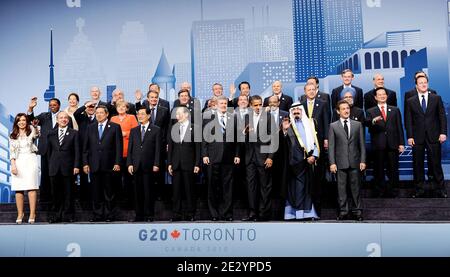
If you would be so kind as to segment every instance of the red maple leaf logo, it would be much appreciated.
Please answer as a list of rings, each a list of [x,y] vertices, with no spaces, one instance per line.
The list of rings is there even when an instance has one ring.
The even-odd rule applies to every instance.
[[[173,239],[178,239],[180,237],[181,233],[177,230],[176,229],[174,230],[169,234],[171,235]]]

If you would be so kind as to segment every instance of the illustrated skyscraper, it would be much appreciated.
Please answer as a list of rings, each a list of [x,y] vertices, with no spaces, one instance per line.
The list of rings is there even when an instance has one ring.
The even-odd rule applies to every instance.
[[[64,54],[59,66],[57,82],[58,82],[58,90],[62,92],[63,95],[67,95],[71,92],[75,92],[79,94],[81,104],[90,99],[90,87],[95,86],[102,88],[106,86],[105,78],[98,55],[97,55],[92,42],[84,31],[86,27],[86,21],[82,18],[77,18],[74,25],[79,30],[74,36]],[[102,98],[106,96],[102,89]],[[115,83],[112,79],[110,82]]]
[[[49,66],[50,70],[50,74],[49,87],[44,93],[44,97],[45,101],[50,101],[50,99],[55,97],[55,92],[54,77],[54,73],[53,54],[53,35],[52,37],[53,30],[51,30],[50,47],[50,64]]]
[[[116,81],[117,87],[123,89],[126,95],[133,94],[136,89],[147,89],[148,87],[149,72],[148,72],[151,65],[151,60],[150,58],[152,54],[148,37],[144,24],[138,21],[128,21],[122,27],[119,43],[117,46],[117,58]]]
[[[230,19],[228,20],[218,20],[196,21],[192,23],[191,38],[191,57],[192,61],[193,89],[195,96],[203,100],[211,98],[211,88],[214,83],[222,83],[225,87],[234,82],[244,68],[246,63],[246,48],[244,19]]]
[[[295,50],[296,78],[296,82],[304,82],[309,76],[314,75],[320,78],[325,77],[330,74],[337,74],[334,70],[336,64],[340,62],[362,47],[363,43],[362,12],[360,0],[344,0],[340,1],[330,0],[292,0],[293,11],[294,45]]]

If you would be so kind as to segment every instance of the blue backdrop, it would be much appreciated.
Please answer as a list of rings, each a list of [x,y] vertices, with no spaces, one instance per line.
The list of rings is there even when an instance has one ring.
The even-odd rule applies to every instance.
[[[246,80],[252,84],[252,94],[269,95],[272,81],[281,80],[284,85],[284,92],[296,98],[302,94],[305,78],[313,74],[320,77],[321,90],[328,92],[340,84],[340,76],[336,73],[345,68],[352,68],[356,74],[354,84],[367,91],[372,88],[372,77],[376,72],[385,75],[386,87],[398,92],[399,105],[402,109],[403,93],[414,86],[412,75],[416,70],[423,69],[430,75],[430,86],[438,91],[449,111],[449,51],[450,3],[446,0],[435,0],[424,3],[418,0],[211,0],[130,0],[125,2],[118,0],[19,0],[2,2],[0,10],[0,33],[3,39],[0,45],[0,81],[2,85],[0,95],[0,200],[7,203],[10,199],[8,137],[11,126],[11,115],[25,111],[31,96],[39,96],[38,113],[47,109],[45,99],[54,96],[60,98],[65,108],[67,95],[73,91],[80,95],[82,103],[89,98],[89,87],[95,85],[102,89],[104,101],[114,86],[124,89],[128,101],[134,101],[134,90],[139,89],[145,91],[150,81],[158,82],[162,88],[162,97],[172,101],[182,81],[192,82],[194,95],[203,101],[211,96],[211,85],[216,82],[224,84],[226,95],[230,84]],[[410,178],[410,150],[402,155],[402,179]],[[54,83],[50,79],[50,33],[53,29],[53,49]],[[449,175],[449,142],[444,145],[444,171]]]

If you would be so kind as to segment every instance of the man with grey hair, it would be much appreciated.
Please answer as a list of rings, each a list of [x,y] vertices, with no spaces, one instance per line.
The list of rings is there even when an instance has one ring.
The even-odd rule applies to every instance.
[[[106,107],[108,108],[109,112],[109,118],[114,117],[112,116],[118,115],[118,113],[116,109],[116,103],[121,100],[125,100],[124,92],[120,88],[116,88],[112,93],[112,100],[108,103]],[[136,115],[136,108],[134,104],[127,102],[129,107],[127,113],[132,115]]]
[[[384,87],[385,83],[384,80],[384,76],[378,73],[374,75],[373,80],[374,89],[373,89],[369,91],[364,94],[364,110],[366,111],[373,107],[377,106],[377,100],[375,99],[376,95],[376,90],[379,88],[384,88],[387,94],[387,105],[393,106],[397,107],[397,99],[396,92],[392,90],[385,88]]]

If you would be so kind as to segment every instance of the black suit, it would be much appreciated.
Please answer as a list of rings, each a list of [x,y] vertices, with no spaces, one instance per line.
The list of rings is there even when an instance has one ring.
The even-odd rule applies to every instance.
[[[403,112],[404,110],[404,116],[406,119],[406,111],[407,113],[406,106],[407,100],[414,96],[418,95],[418,93],[416,87],[413,88],[405,93],[404,98],[404,106]],[[432,180],[434,175],[432,171],[433,169],[432,167],[428,167],[427,175],[429,180]],[[437,92],[434,90],[430,88],[429,87],[429,91],[432,95],[433,94],[437,95]],[[428,164],[430,164],[432,163],[428,156],[427,155]]]
[[[168,110],[170,110],[170,106],[169,101],[166,100],[162,98],[160,98],[159,97],[157,106],[159,107],[163,107],[167,109]],[[136,109],[138,109],[138,105],[145,105],[143,106],[149,107],[149,103],[147,99],[145,99],[142,103],[142,104],[140,102],[136,102]]]
[[[327,169],[328,162],[328,158],[325,151],[324,146],[324,140],[328,140],[329,127],[330,123],[330,111],[329,104],[317,98],[314,100],[314,104],[312,114],[312,118],[314,119],[317,138],[319,144],[319,148],[320,154],[317,160],[317,165],[314,171],[314,183],[312,195],[313,202],[317,212],[320,217],[321,214],[321,204],[323,196],[322,189],[322,185],[325,181],[325,173]],[[309,119],[309,113],[310,113],[307,100],[301,103],[303,104],[306,115]]]
[[[363,128],[364,127],[365,121],[365,117],[363,109],[360,108],[355,106],[352,106],[350,111],[350,115],[349,118],[353,120],[358,121],[363,124]],[[339,116],[336,110],[334,110],[333,115],[332,122],[338,121],[340,117]]]
[[[196,142],[194,139],[194,131],[198,129],[198,127],[190,123],[189,123],[185,132],[185,136],[181,142],[179,132],[180,127],[179,124],[173,124],[168,135],[168,165],[172,166],[173,174],[172,178],[173,188],[173,208],[174,218],[180,219],[182,212],[182,195],[184,190],[186,197],[186,206],[187,216],[192,217],[195,215],[196,205],[196,199],[194,189],[195,178],[194,171],[194,167],[200,167],[201,159],[201,142]]]
[[[331,108],[330,106],[331,102],[330,98],[330,94],[323,92],[321,92],[319,91],[316,97],[316,99],[323,101],[326,105],[327,109],[329,113],[328,117],[331,119]],[[302,104],[305,100],[306,102],[306,96],[304,93],[299,99],[299,100]]]
[[[399,154],[398,149],[400,145],[405,145],[400,111],[397,107],[386,105],[385,111],[386,115],[386,120],[380,120],[374,123],[373,119],[382,115],[378,105],[367,110],[366,125],[369,126],[369,132],[371,136],[371,143],[373,151],[374,165],[374,183],[377,187],[379,194],[392,195],[392,189],[399,183]],[[389,181],[385,186],[383,186],[385,182],[385,168],[386,170]]]
[[[199,126],[201,126],[201,122],[202,118],[201,117],[201,113],[198,113],[199,117],[200,118],[195,118],[195,110],[199,110],[201,107],[200,101],[198,99],[194,98],[191,97],[191,98],[186,106],[188,109],[190,113],[190,122],[194,124],[198,122]],[[174,101],[174,103],[173,107],[171,111],[171,119],[170,124],[172,125],[176,123],[177,121],[175,118],[175,108],[180,106],[180,102],[178,98],[177,100]]]
[[[109,119],[113,117],[114,116],[118,115],[118,113],[115,104],[113,104],[110,102],[105,106],[107,106],[109,113],[108,119],[109,117]],[[129,105],[127,113],[132,115],[136,115],[136,108],[134,104],[130,103],[127,104]]]
[[[74,214],[74,173],[73,175],[74,168],[80,168],[81,160],[78,132],[68,127],[64,133],[64,137],[61,144],[59,142],[59,129],[57,127],[48,134],[48,140],[49,173],[51,184],[52,205],[51,214],[49,214],[49,220],[54,221],[69,220],[73,220]]]
[[[33,113],[29,114],[28,117],[31,123],[35,119],[39,120],[38,124],[41,128],[40,129],[40,136],[38,142],[38,154],[41,155],[41,162],[40,195],[40,201],[45,202],[50,199],[50,179],[49,174],[47,149],[48,143],[47,139],[50,132],[58,126],[57,121],[56,114],[55,117],[55,125],[53,125],[52,114],[51,112],[44,112],[35,117]],[[69,117],[69,127],[73,129],[72,121]]]
[[[232,99],[233,100],[228,102],[228,107],[233,107],[235,110],[238,106],[239,97],[236,97]],[[250,96],[247,96],[248,103],[250,103]]]
[[[83,147],[83,165],[89,165],[90,169],[90,174],[92,182],[92,191],[94,220],[100,220],[105,217],[110,220],[114,220],[114,204],[115,196],[112,177],[113,175],[113,166],[121,164],[123,149],[123,139],[120,125],[107,120],[106,125],[103,121],[103,133],[100,139],[98,129],[100,124],[89,124],[88,131]]]
[[[261,113],[256,129],[252,111],[246,119],[248,128],[245,140],[245,159],[248,189],[249,215],[250,218],[256,218],[259,216],[264,220],[271,218],[271,200],[270,198],[272,190],[272,168],[265,168],[265,161],[269,159],[273,160],[275,150],[270,145],[275,135],[279,136],[278,132],[272,135],[271,126],[270,113],[261,111]]]
[[[332,90],[331,99],[331,106],[332,110],[336,110],[335,109],[339,100],[341,100],[341,93],[344,88],[344,86],[342,85]],[[354,106],[358,107],[362,109],[363,107],[363,101],[364,101],[363,97],[363,93],[362,89],[353,85],[351,87],[356,90],[355,91],[354,102]]]
[[[86,110],[85,106],[81,106],[81,107],[77,109],[74,113],[74,117],[78,124],[79,141],[80,149],[80,153],[82,154],[84,142],[86,139],[88,126],[93,123],[97,123],[95,116],[95,114],[91,116],[88,115],[85,110]],[[90,182],[87,174],[85,174],[83,170],[80,170],[80,174],[79,195],[80,200],[84,202],[89,202],[91,198]]]
[[[291,107],[293,103],[293,98],[283,93],[281,93],[281,95],[279,99],[280,100],[279,109],[284,111],[289,112],[289,110]],[[263,106],[265,107],[269,106],[269,101],[270,97],[275,96],[273,95],[270,96],[265,98]]]
[[[212,218],[218,218],[221,216],[224,218],[232,218],[233,214],[233,180],[234,158],[240,157],[239,144],[237,140],[236,128],[237,124],[237,119],[233,114],[225,113],[226,121],[225,128],[223,128],[220,122],[221,114],[215,113],[210,120],[205,121],[204,129],[205,137],[202,144],[202,157],[208,157],[210,164],[206,165],[207,169],[208,199],[208,206]],[[222,211],[218,208],[222,205]]]
[[[407,100],[414,96],[418,95],[417,89],[415,87],[410,90],[406,92],[405,91],[404,100],[404,107],[403,111],[406,112],[406,108]],[[429,87],[429,91],[432,95],[433,94],[437,95],[437,92],[434,90],[430,88]],[[406,113],[405,116],[406,118]]]
[[[155,192],[153,187],[154,181],[154,176],[153,167],[159,167],[161,171],[160,163],[161,143],[161,130],[158,126],[149,124],[145,132],[143,141],[142,139],[142,126],[135,127],[131,130],[129,139],[127,161],[127,167],[133,166],[134,183],[135,187],[134,194],[135,202],[136,219],[153,218],[154,214]]]
[[[377,106],[377,102],[375,98],[376,95],[375,90],[377,89],[372,89],[364,94],[364,109],[367,113],[367,110],[373,107]],[[387,98],[387,105],[393,106],[397,107],[397,99],[396,92],[392,90],[385,88],[388,97]]]
[[[442,134],[447,135],[447,120],[445,111],[441,97],[432,93],[428,93],[428,102],[426,106],[426,112],[422,111],[421,102],[417,94],[407,100],[405,115],[405,126],[407,134],[407,138],[413,138],[415,143],[413,147],[414,179],[416,183],[416,189],[418,194],[423,194],[424,188],[424,166],[425,150],[426,148],[429,163],[428,167],[433,169],[434,180],[437,184],[438,189],[443,193],[445,192],[443,171],[441,161],[441,145],[439,142],[439,136]]]

